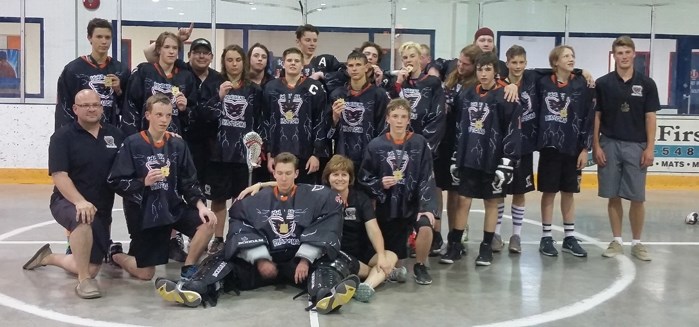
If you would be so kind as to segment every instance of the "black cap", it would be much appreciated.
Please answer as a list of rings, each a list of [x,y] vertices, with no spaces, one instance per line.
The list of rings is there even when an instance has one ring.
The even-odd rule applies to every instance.
[[[196,48],[201,46],[206,47],[209,51],[210,52],[212,51],[212,47],[210,42],[207,40],[203,38],[197,38],[199,39],[195,39],[191,44],[190,48],[190,52],[194,50]]]

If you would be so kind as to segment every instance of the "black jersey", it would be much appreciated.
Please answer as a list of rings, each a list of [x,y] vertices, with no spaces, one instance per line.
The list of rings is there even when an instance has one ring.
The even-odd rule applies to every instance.
[[[98,93],[104,110],[101,122],[117,126],[119,121],[119,116],[120,108],[123,104],[128,81],[130,74],[127,68],[121,63],[115,59],[108,57],[105,66],[99,66],[89,55],[80,57],[67,64],[59,77],[57,85],[57,101],[55,115],[55,130],[62,126],[76,120],[72,107],[73,107],[75,96],[80,90],[87,89],[92,89]],[[117,96],[111,87],[105,87],[105,76],[109,74],[115,74],[119,79],[122,92],[122,96]]]
[[[215,121],[207,120],[211,117],[202,117],[198,115],[211,99],[218,96],[218,90],[220,86],[224,81],[220,73],[208,67],[208,76],[203,80],[200,79],[188,62],[185,67],[191,72],[194,79],[197,92],[197,101],[196,108],[189,116],[190,120],[186,132],[186,138],[188,141],[207,140],[215,136],[216,128],[217,125]]]
[[[331,258],[335,258],[340,248],[340,239],[342,231],[342,218],[341,214],[342,200],[337,193],[326,187],[318,185],[297,184],[287,197],[281,197],[277,188],[266,188],[254,195],[239,201],[235,201],[229,211],[230,225],[225,244],[225,254],[227,259],[231,259],[242,251],[264,246],[272,257],[275,262],[287,261],[295,257],[301,245],[307,244],[320,249]]]
[[[198,98],[194,75],[188,70],[174,66],[170,77],[165,76],[162,69],[158,64],[141,63],[132,73],[126,93],[126,101],[122,115],[121,128],[127,136],[148,128],[148,123],[145,117],[146,101],[152,94],[161,93],[167,95],[171,100],[173,108],[173,118],[168,130],[175,133],[183,134],[189,122],[189,115],[196,109]],[[185,111],[180,112],[176,106],[175,97],[172,93],[174,86],[187,97],[187,107]]]
[[[558,83],[555,74],[540,78],[537,84],[540,105],[539,114],[539,125],[538,148],[552,147],[557,149],[560,153],[577,156],[585,148],[590,149],[594,114],[594,89],[589,88],[586,81],[581,76],[571,75],[571,79],[565,84]]]
[[[180,138],[165,134],[163,146],[157,148],[151,145],[146,130],[127,137],[112,166],[108,179],[110,184],[124,200],[140,205],[142,215],[141,228],[145,229],[160,226],[170,225],[176,221],[179,214],[185,205],[195,206],[199,200],[206,201],[197,181],[196,172],[190,153],[184,141]],[[165,180],[159,181],[150,186],[145,186],[144,179],[151,169],[161,169],[167,175]]]
[[[291,87],[287,85],[285,79],[281,78],[272,81],[267,84],[263,92],[263,101],[266,117],[266,126],[263,138],[268,146],[266,150],[274,156],[282,152],[289,152],[295,155],[300,159],[306,160],[312,156],[321,157],[329,157],[329,151],[327,143],[328,126],[330,117],[326,107],[327,97],[321,84],[315,80],[303,78],[298,81],[296,86]]]
[[[444,134],[446,121],[445,102],[444,92],[441,81],[437,77],[423,74],[418,79],[407,79],[400,85],[396,84],[391,92],[393,98],[400,97],[408,100],[411,105],[411,115],[410,130],[423,136],[428,142],[429,149],[436,159],[437,153],[437,149]]]
[[[366,252],[365,250],[372,245],[368,236],[365,224],[369,221],[376,218],[373,205],[371,199],[363,192],[354,188],[350,188],[348,196],[343,211],[343,229],[341,245],[342,251],[350,254],[358,258],[363,257]]]
[[[425,71],[428,72],[430,68],[435,68],[440,74],[441,81],[444,81],[448,75],[448,74],[457,69],[458,58],[448,59],[439,58],[429,63]],[[497,69],[497,73],[500,78],[506,78],[509,74],[509,70],[505,62],[499,59]]]
[[[216,141],[213,146],[210,161],[237,163],[246,163],[246,148],[243,141],[244,134],[253,131],[260,133],[263,120],[262,111],[262,92],[259,86],[249,81],[244,84],[232,89],[221,100],[218,94],[214,95],[202,108],[201,117],[217,123]]]
[[[398,218],[415,217],[418,212],[432,212],[436,217],[440,216],[437,210],[437,200],[435,196],[435,183],[433,171],[433,160],[426,139],[418,134],[410,132],[406,135],[406,140],[397,145],[388,133],[381,135],[374,139],[368,144],[359,173],[359,183],[368,190],[373,198],[377,200],[377,216],[387,220]],[[397,184],[386,191],[383,187],[382,180],[383,176],[393,176],[398,179]]]
[[[301,70],[302,76],[307,77],[311,76],[314,72],[322,72],[326,73],[338,71],[342,68],[342,64],[338,61],[336,57],[330,54],[321,54],[323,55],[314,56],[309,63],[303,66]],[[280,56],[275,62],[275,67],[274,71],[276,77],[284,77],[285,75],[282,58]]]
[[[537,114],[539,106],[539,101],[536,86],[538,79],[545,75],[539,70],[525,70],[519,82],[517,83],[519,95],[519,103],[522,107],[521,126],[522,141],[521,144],[521,155],[531,154],[538,149],[537,144],[537,137],[538,123]],[[511,84],[508,78],[502,79],[503,83]]]
[[[329,138],[335,139],[335,146],[334,153],[343,155],[349,158],[358,166],[361,162],[366,147],[369,142],[383,132],[385,128],[385,112],[389,99],[385,91],[369,83],[360,92],[352,91],[348,85],[337,89],[331,94],[329,104],[329,111],[333,110],[331,105],[338,99],[344,99],[346,105],[336,126],[330,127]]]
[[[463,90],[463,85],[460,83],[456,83],[454,87],[450,89],[444,84],[443,87],[445,94],[445,120],[446,120],[444,137],[442,139],[438,148],[439,158],[441,160],[450,160],[453,154],[456,141],[456,114],[454,108],[454,101],[459,93]]]
[[[494,173],[502,157],[515,161],[519,159],[521,148],[521,131],[520,127],[521,107],[518,103],[507,102],[504,98],[504,91],[501,86],[482,94],[481,85],[476,86],[459,92],[454,104],[456,115],[457,140],[455,149],[457,167],[463,167],[475,169],[490,173]]]

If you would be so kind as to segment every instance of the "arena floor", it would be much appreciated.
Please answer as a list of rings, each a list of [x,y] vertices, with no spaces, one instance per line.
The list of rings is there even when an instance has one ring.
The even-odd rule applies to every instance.
[[[611,237],[606,214],[606,202],[596,197],[595,190],[586,190],[577,199],[577,232],[589,254],[588,258],[577,258],[565,253],[553,258],[540,256],[537,249],[540,236],[538,194],[530,192],[525,225],[522,232],[523,250],[522,255],[496,254],[492,267],[475,267],[474,261],[482,233],[482,203],[475,202],[471,222],[469,253],[463,260],[453,265],[440,265],[435,257],[431,259],[432,286],[419,286],[411,280],[404,284],[386,284],[377,289],[377,294],[370,304],[353,301],[337,313],[321,316],[304,311],[306,300],[291,300],[297,290],[292,287],[270,287],[235,295],[222,295],[216,308],[192,309],[164,303],[155,293],[152,283],[134,280],[121,271],[104,267],[98,278],[104,297],[94,300],[81,300],[74,294],[76,278],[55,267],[45,267],[26,272],[20,267],[43,243],[50,242],[55,253],[66,250],[63,231],[53,220],[47,208],[51,185],[0,185],[0,255],[2,259],[0,285],[0,326],[131,326],[135,325],[154,326],[174,325],[189,326],[435,326],[523,326],[527,325],[570,326],[612,325],[621,326],[694,326],[699,309],[699,289],[696,270],[699,265],[699,225],[685,225],[682,218],[690,211],[699,211],[699,191],[649,191],[644,242],[653,258],[652,262],[641,262],[630,256],[630,246],[625,246],[626,255],[613,259],[602,258],[601,254]],[[113,240],[128,240],[122,212],[117,208],[114,213]],[[180,265],[173,263],[158,268],[156,275],[177,278]],[[554,235],[559,251],[562,238],[560,215],[556,215]],[[510,219],[505,219],[502,239],[509,239],[511,228]],[[625,222],[624,242],[630,242],[629,222]]]

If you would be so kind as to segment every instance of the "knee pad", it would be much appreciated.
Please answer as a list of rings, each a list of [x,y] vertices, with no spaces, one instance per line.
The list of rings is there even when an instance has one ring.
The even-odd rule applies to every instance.
[[[422,227],[428,227],[432,228],[432,225],[426,215],[420,215],[417,220],[415,225],[415,229],[418,230]]]

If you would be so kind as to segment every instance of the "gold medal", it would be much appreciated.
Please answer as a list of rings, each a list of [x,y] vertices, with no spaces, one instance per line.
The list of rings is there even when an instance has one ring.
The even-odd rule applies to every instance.
[[[286,120],[291,121],[294,117],[294,115],[292,111],[287,111],[284,115]]]
[[[164,177],[168,177],[170,172],[169,167],[165,166],[160,168],[161,172],[161,173]]]
[[[397,182],[403,179],[403,172],[399,170],[394,170],[393,173],[393,175]]]
[[[628,103],[626,102],[625,102],[621,105],[620,110],[623,112],[628,112],[630,111],[630,107]]]
[[[113,86],[113,82],[112,78],[108,77],[105,77],[104,80],[104,86],[107,87],[111,87]]]
[[[287,234],[289,232],[288,228],[288,224],[286,223],[282,223],[284,224],[280,224],[279,228],[279,232],[282,234]]]
[[[176,97],[180,94],[180,90],[179,87],[175,86],[172,86],[171,91],[172,95]]]
[[[567,108],[566,110],[565,108],[560,111],[560,116],[563,118],[567,118]]]
[[[474,125],[475,128],[481,130],[479,129],[483,129],[483,121],[481,120],[476,120],[475,124]]]

